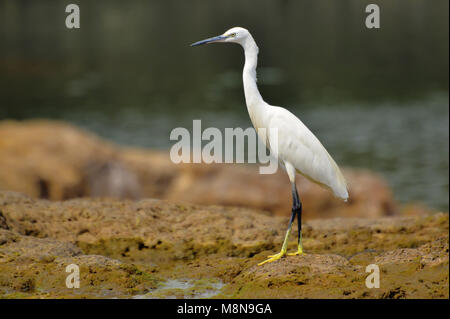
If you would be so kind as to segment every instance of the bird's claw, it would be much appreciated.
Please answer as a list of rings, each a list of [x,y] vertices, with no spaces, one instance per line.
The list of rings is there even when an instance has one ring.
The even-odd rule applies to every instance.
[[[281,251],[280,253],[273,255],[267,256],[270,257],[266,260],[258,264],[259,266],[264,264],[267,263],[275,261],[283,257],[286,253],[285,251]]]
[[[293,253],[289,253],[286,255],[290,256],[305,255],[307,254],[302,251],[297,251]]]

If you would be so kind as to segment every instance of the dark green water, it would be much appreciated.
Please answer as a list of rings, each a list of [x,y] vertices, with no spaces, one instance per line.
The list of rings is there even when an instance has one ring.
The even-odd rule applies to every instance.
[[[166,149],[170,148],[169,133],[175,126],[192,127],[192,119],[202,119],[204,127],[250,127],[250,123],[244,102],[241,79],[243,59],[242,51],[238,46],[221,44],[195,48],[188,47],[191,42],[222,33],[230,27],[238,25],[249,29],[258,43],[260,50],[258,74],[260,89],[267,102],[289,108],[315,133],[340,165],[370,168],[386,177],[400,202],[418,201],[439,209],[448,210],[449,200],[448,0],[417,0],[377,1],[381,9],[381,30],[367,30],[364,23],[366,2],[358,0],[262,1],[95,1],[76,1],[81,10],[81,30],[68,30],[65,26],[65,2],[47,1],[0,0],[0,119],[48,118],[65,120],[89,129],[118,143]]]

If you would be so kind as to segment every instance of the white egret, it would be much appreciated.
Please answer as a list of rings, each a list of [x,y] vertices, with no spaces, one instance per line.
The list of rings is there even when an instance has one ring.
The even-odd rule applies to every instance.
[[[284,166],[292,186],[293,205],[292,212],[288,227],[280,253],[271,256],[259,265],[277,260],[284,256],[287,252],[287,243],[295,217],[298,216],[298,251],[287,255],[303,255],[301,223],[302,205],[297,190],[295,182],[297,172],[314,182],[331,190],[339,198],[347,201],[348,195],[346,182],[336,163],[313,133],[293,114],[284,108],[270,105],[263,100],[258,89],[256,75],[258,48],[251,34],[245,28],[235,27],[230,29],[223,34],[194,43],[190,46],[196,46],[204,44],[219,42],[240,44],[244,48],[245,62],[243,73],[243,82],[246,104],[252,123],[256,130],[264,128],[268,138],[264,140],[265,146],[272,150],[269,143],[271,129],[276,128],[278,133],[278,149],[275,153],[280,163]]]

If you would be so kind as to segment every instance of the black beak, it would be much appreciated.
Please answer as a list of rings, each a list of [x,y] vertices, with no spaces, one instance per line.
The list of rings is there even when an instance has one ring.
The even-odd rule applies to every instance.
[[[210,43],[217,42],[218,42],[227,38],[226,36],[221,35],[219,36],[213,37],[203,40],[196,42],[192,44],[190,45],[192,46],[197,46]]]

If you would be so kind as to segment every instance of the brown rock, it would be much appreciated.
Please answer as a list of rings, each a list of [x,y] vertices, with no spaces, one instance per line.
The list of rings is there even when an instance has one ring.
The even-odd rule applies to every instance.
[[[136,201],[105,199],[77,199],[60,202],[33,199],[17,193],[0,192],[0,209],[10,230],[0,230],[0,295],[19,292],[38,297],[42,287],[52,292],[49,296],[75,296],[60,286],[65,277],[64,268],[69,262],[82,265],[84,291],[82,297],[130,296],[150,290],[150,296],[167,296],[168,292],[152,294],[153,288],[168,279],[191,280],[203,283],[192,287],[210,287],[209,282],[224,282],[218,297],[252,298],[448,298],[448,214],[438,214],[410,217],[385,217],[372,220],[359,218],[338,218],[323,220],[313,220],[305,222],[304,245],[307,255],[286,257],[272,263],[256,266],[269,255],[279,251],[286,227],[285,217],[272,216],[249,209],[172,203],[160,200],[144,200]],[[379,264],[381,274],[381,287],[376,289],[365,288],[366,266],[373,263]],[[179,297],[196,296],[195,292],[178,288],[174,294]],[[293,235],[289,242],[288,251],[295,250],[296,242]],[[118,293],[111,296],[110,288]]]
[[[0,164],[2,168],[0,172],[0,189],[4,189],[23,192],[37,198],[46,198],[56,200],[91,195],[114,195],[132,197],[137,189],[134,174],[125,168],[118,158],[117,152],[111,144],[103,142],[94,136],[68,125],[58,122],[35,120],[26,122],[5,121],[0,124]]]
[[[208,205],[213,204],[231,206],[251,207],[269,211],[277,215],[289,216],[291,211],[292,199],[290,183],[285,172],[280,169],[275,175],[259,175],[257,166],[232,165],[226,164],[198,165],[184,165],[169,189],[165,198],[172,200],[179,200]],[[366,217],[374,217],[397,214],[397,210],[392,193],[386,183],[379,177],[365,170],[344,169],[343,171],[348,181],[350,198],[347,203],[334,197],[332,193],[311,182],[299,175],[297,185],[303,203],[305,219],[340,216],[353,217],[359,216]]]
[[[132,264],[125,264],[120,261],[97,255],[83,255],[80,249],[71,243],[58,241],[53,239],[40,239],[21,235],[5,230],[0,229],[0,296],[11,298],[29,297],[20,293],[28,293],[36,297],[93,298],[122,296],[145,292],[154,287],[157,281]],[[78,265],[80,272],[80,287],[76,289],[67,287],[65,283],[68,275],[66,267],[72,264]]]
[[[266,210],[276,215],[289,216],[292,202],[288,178],[281,168],[278,173],[271,175],[259,175],[256,165],[202,164],[190,164],[176,165],[171,162],[168,153],[128,148],[122,148],[103,141],[93,135],[66,124],[58,122],[36,120],[23,122],[7,121],[0,123],[0,166],[5,169],[0,170],[0,189],[18,191],[34,197],[58,200],[78,197],[157,198],[201,204],[249,207]],[[364,170],[343,169],[348,182],[350,197],[349,203],[345,203],[337,199],[328,191],[300,176],[298,186],[304,209],[305,219],[340,216],[354,216],[373,217],[397,214],[398,210],[389,187],[379,176]]]

